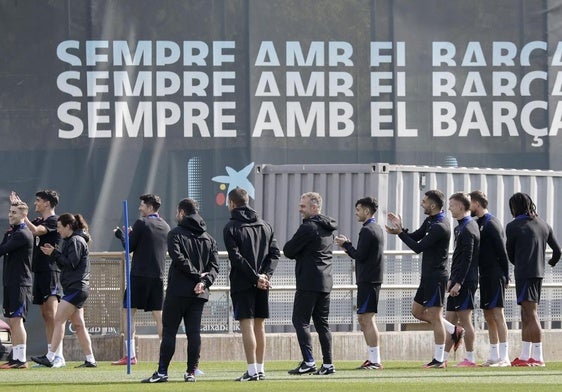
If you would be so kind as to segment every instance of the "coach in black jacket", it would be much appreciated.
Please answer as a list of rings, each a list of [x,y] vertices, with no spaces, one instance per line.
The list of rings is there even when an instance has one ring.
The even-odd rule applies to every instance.
[[[224,228],[223,233],[224,242],[228,253],[231,267],[230,276],[230,288],[235,320],[239,320],[248,369],[237,381],[251,381],[265,379],[264,371],[265,341],[265,319],[269,317],[268,290],[270,286],[270,280],[277,265],[280,253],[271,225],[259,218],[254,210],[248,206],[249,198],[247,191],[238,187],[228,193],[228,207],[231,214],[231,218]]]
[[[183,318],[188,342],[187,353],[187,368],[184,378],[186,382],[195,382],[195,371],[198,366],[201,343],[200,331],[203,308],[209,297],[209,288],[214,282],[218,274],[218,251],[215,239],[206,232],[206,224],[198,212],[198,203],[192,199],[183,199],[178,203],[177,216],[178,226],[171,230],[168,235],[168,253],[172,261],[169,271],[168,280],[162,315],[163,325],[163,335],[160,347],[160,356],[158,370],[149,378],[142,380],[147,383],[164,382],[168,379],[167,371],[175,350],[176,333]]]
[[[290,370],[288,374],[298,374],[313,373],[320,375],[334,374],[335,370],[332,362],[331,335],[328,323],[330,300],[330,294],[333,282],[332,275],[332,251],[334,240],[334,232],[337,228],[335,220],[325,215],[321,215],[322,199],[318,193],[310,192],[302,195],[300,199],[299,210],[303,217],[303,222],[293,236],[285,245],[283,249],[285,256],[291,259],[295,259],[296,290],[292,318],[303,357],[303,361],[297,368]],[[311,338],[309,325],[311,316],[319,336],[323,357],[323,365],[318,371],[312,354]]]

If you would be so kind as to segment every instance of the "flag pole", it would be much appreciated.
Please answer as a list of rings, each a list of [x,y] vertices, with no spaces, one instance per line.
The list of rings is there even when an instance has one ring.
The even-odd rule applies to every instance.
[[[129,227],[128,220],[128,205],[127,200],[123,200],[124,224],[125,253],[125,263],[126,285],[126,302],[127,324],[126,332],[127,352],[127,374],[131,374],[131,327],[132,323],[131,310],[131,297],[130,274],[130,257],[128,227]]]

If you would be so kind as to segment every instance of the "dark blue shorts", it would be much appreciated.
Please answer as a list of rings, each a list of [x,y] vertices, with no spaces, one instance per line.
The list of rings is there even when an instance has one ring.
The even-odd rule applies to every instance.
[[[371,283],[358,283],[357,298],[357,314],[372,313],[377,313],[378,309],[379,293],[381,285],[380,283],[375,284]]]
[[[506,277],[501,277],[489,278],[481,277],[479,285],[480,295],[480,308],[483,309],[504,308],[505,300],[505,291]]]
[[[443,307],[445,300],[446,286],[448,281],[448,277],[442,277],[437,279],[432,279],[422,280],[414,298],[415,302],[425,307]]]
[[[56,271],[41,271],[39,272],[35,272],[33,282],[33,304],[42,305],[51,296],[56,296],[59,301],[62,296],[62,287],[60,283],[60,272]]]
[[[4,317],[9,318],[21,317],[25,321],[31,301],[31,287],[25,286],[4,286],[3,293],[3,313]]]
[[[234,319],[238,320],[242,319],[269,318],[269,304],[268,300],[269,296],[269,291],[256,288],[252,288],[247,290],[242,291],[231,294],[233,306]]]
[[[474,299],[476,290],[478,286],[477,282],[465,282],[461,287],[459,295],[455,296],[456,297],[450,296],[447,299],[447,305],[446,310],[449,311],[474,310]]]
[[[158,311],[162,310],[164,297],[163,279],[157,278],[143,277],[131,275],[130,279],[131,291],[131,308],[147,311]],[[126,304],[127,290],[125,290],[123,302],[123,308],[126,308]]]
[[[542,278],[534,278],[528,279],[516,280],[516,286],[517,304],[520,305],[524,301],[534,302],[538,304],[540,303],[540,299],[542,286]]]

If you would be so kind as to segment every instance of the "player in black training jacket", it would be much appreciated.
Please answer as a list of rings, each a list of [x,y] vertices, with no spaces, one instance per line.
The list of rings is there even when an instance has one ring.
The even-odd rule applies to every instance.
[[[507,241],[506,246],[509,259],[514,266],[514,274],[516,286],[517,302],[521,307],[522,337],[521,354],[511,362],[512,366],[545,366],[543,355],[541,336],[542,332],[537,310],[539,304],[545,265],[545,253],[547,244],[553,249],[553,255],[549,262],[552,267],[560,260],[561,253],[559,244],[554,236],[552,228],[538,216],[535,205],[529,195],[521,192],[514,194],[509,200],[509,205],[514,220],[508,223],[506,227],[506,233]]]
[[[483,311],[488,328],[490,346],[488,358],[481,366],[502,367],[510,366],[508,350],[508,330],[504,314],[505,300],[505,291],[509,283],[509,263],[505,245],[505,236],[502,224],[497,217],[488,212],[488,200],[485,194],[478,189],[469,194],[471,201],[471,214],[476,217],[480,232],[479,275],[480,307]]]
[[[269,317],[269,296],[270,280],[278,263],[280,252],[271,225],[258,217],[256,212],[248,205],[249,199],[247,191],[238,187],[228,193],[228,206],[231,216],[223,231],[224,242],[227,250],[231,267],[230,274],[230,289],[235,320],[239,321],[247,364],[247,371],[235,381],[254,381],[265,379],[264,362],[266,344],[265,325],[265,319]]]
[[[428,190],[420,203],[427,217],[416,231],[409,233],[407,229],[403,228],[401,216],[390,212],[387,216],[388,223],[385,227],[387,232],[391,234],[397,234],[402,241],[417,254],[422,253],[422,267],[420,283],[412,305],[412,314],[417,319],[431,324],[434,334],[434,352],[432,361],[423,366],[427,368],[445,368],[444,354],[446,337],[445,330],[452,335],[455,351],[461,343],[464,332],[462,327],[453,325],[442,317],[442,313],[449,274],[447,268],[449,243],[451,234],[450,223],[443,210],[445,199],[444,194],[439,190]]]
[[[357,311],[359,323],[368,347],[368,359],[364,361],[360,368],[378,370],[383,369],[380,355],[379,342],[380,336],[374,319],[378,309],[379,292],[383,279],[384,266],[383,262],[384,242],[384,232],[380,225],[376,222],[375,215],[378,209],[378,201],[371,197],[364,197],[355,203],[355,214],[358,221],[363,223],[356,248],[352,244],[345,235],[338,235],[335,240],[337,245],[343,248],[347,254],[355,260],[356,283],[358,287],[357,296]]]
[[[465,358],[455,366],[460,367],[476,367],[476,362],[474,350],[475,346],[475,332],[472,320],[472,314],[474,307],[474,299],[478,284],[478,259],[480,236],[478,225],[470,214],[470,199],[463,193],[454,193],[449,199],[449,210],[453,218],[458,221],[454,231],[454,239],[455,243],[451,266],[451,272],[447,287],[449,295],[447,300],[446,319],[454,325],[460,324],[465,329]],[[445,360],[447,361],[449,351],[453,344],[452,339],[447,339],[445,350]]]

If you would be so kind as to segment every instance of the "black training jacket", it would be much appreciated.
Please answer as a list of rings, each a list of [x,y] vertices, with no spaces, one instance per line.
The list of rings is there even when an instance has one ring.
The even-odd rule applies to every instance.
[[[422,259],[422,266],[421,279],[437,279],[448,276],[447,264],[448,260],[448,252],[451,233],[449,220],[442,213],[437,215],[427,217],[422,224],[419,229],[411,233],[403,231],[399,234],[400,239],[412,250],[418,254],[423,252]]]
[[[162,279],[164,277],[167,245],[167,236],[170,228],[166,221],[157,214],[153,214],[136,220],[129,235],[129,249],[133,254],[131,264],[131,275],[152,278],[158,278]],[[123,231],[118,230],[115,235],[121,239],[123,246],[125,246]]]
[[[90,271],[90,262],[88,257],[89,253],[87,242],[90,237],[82,231],[74,231],[70,237],[64,238],[61,242],[60,250],[55,249],[51,255],[56,262],[61,271],[60,279],[63,290],[66,294],[71,291],[89,289]]]
[[[243,291],[256,286],[260,274],[265,274],[271,277],[278,263],[280,252],[271,225],[259,218],[254,210],[247,206],[232,209],[230,221],[224,226],[223,234],[224,242],[227,250],[231,266],[230,277],[231,292]]]
[[[505,236],[503,228],[498,218],[488,213],[477,220],[480,230],[479,270],[480,278],[498,279],[503,277],[506,284],[509,280],[509,265],[505,242]]]
[[[4,287],[32,287],[32,281],[31,270],[33,246],[33,234],[23,222],[22,224],[11,226],[5,234],[3,240],[0,244],[0,256],[4,256],[3,265],[3,283]]]
[[[384,239],[383,231],[380,225],[373,220],[365,222],[359,233],[357,248],[353,247],[352,243],[348,241],[343,244],[343,248],[348,255],[355,260],[356,283],[382,283],[384,270],[383,263]]]
[[[480,233],[478,225],[469,215],[462,220],[458,220],[458,224],[455,228],[455,246],[452,258],[450,279],[452,285],[458,283],[463,285],[467,282],[478,282],[478,258],[480,239]]]
[[[169,270],[166,295],[185,297],[197,297],[208,301],[209,295],[209,288],[214,282],[218,274],[218,251],[215,239],[206,232],[206,224],[200,215],[194,214],[183,218],[174,229],[169,232],[167,242],[169,255],[172,260]],[[194,289],[198,282],[203,282],[207,288],[203,294],[195,295]]]
[[[553,252],[552,260],[555,263],[559,261],[561,254],[560,247],[555,237],[554,237],[552,228],[543,220],[539,217],[533,217],[526,216],[519,217],[508,223],[506,227],[506,233],[507,241],[506,246],[509,259],[511,263],[515,265],[514,272],[515,280],[538,278],[544,278],[545,258],[545,253],[547,244],[552,248]]]
[[[283,249],[284,255],[288,258],[296,260],[295,268],[296,282],[296,286],[297,290],[321,292],[327,293],[331,291],[333,283],[332,272],[332,252],[334,240],[334,232],[337,228],[336,222],[333,218],[319,214],[303,220],[297,231],[285,245]]]

